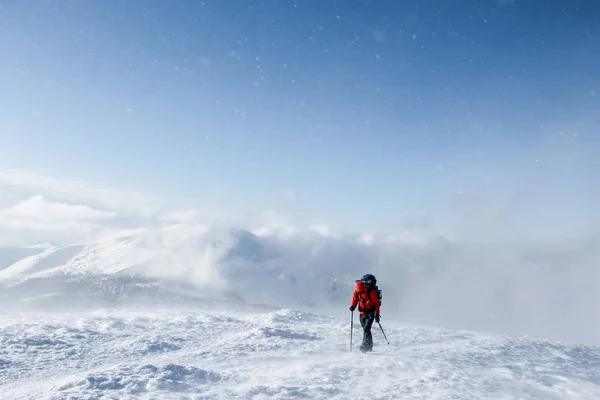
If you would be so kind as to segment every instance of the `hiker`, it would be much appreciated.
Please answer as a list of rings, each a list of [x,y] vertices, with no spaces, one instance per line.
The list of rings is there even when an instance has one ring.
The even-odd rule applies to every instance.
[[[356,287],[354,292],[350,309],[353,313],[357,306],[360,313],[360,322],[363,329],[363,340],[360,349],[363,352],[372,351],[373,347],[373,342],[371,330],[373,322],[379,322],[380,318],[380,304],[379,291],[376,285],[377,281],[375,277],[371,274],[365,274],[360,280],[356,280]]]

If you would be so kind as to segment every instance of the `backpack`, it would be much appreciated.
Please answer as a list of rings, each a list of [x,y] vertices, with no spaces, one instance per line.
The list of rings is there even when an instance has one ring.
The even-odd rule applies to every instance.
[[[378,287],[376,284],[373,288],[367,288],[367,291],[361,293],[365,293],[366,298],[369,302],[371,298],[370,296],[371,290],[376,290],[377,292],[378,297],[380,305],[381,307],[382,299],[382,292]],[[359,294],[359,306],[363,306],[364,302],[361,296]]]
[[[367,294],[369,297],[370,291],[371,290],[376,290],[379,300],[380,305],[381,307],[382,301],[382,293],[381,288],[380,290],[376,284],[372,289],[367,289]]]

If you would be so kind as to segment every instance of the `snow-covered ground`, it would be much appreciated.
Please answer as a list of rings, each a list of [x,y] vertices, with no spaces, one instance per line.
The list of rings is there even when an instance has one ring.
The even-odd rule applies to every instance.
[[[59,315],[37,315],[4,314],[0,331],[0,392],[3,399],[375,399],[600,399],[600,348],[525,338],[490,336],[460,331],[438,330],[404,326],[382,322],[391,345],[386,343],[379,329],[374,329],[375,349],[372,354],[362,354],[356,349],[361,333],[355,320],[354,351],[349,351],[350,320],[287,309],[268,312],[251,311],[235,312],[202,310],[152,311],[121,309]]]
[[[600,320],[597,316],[600,244],[597,238],[547,243],[458,243],[428,231],[413,231],[390,235],[338,233],[326,226],[297,227],[269,217],[255,225],[205,221],[194,212],[157,211],[154,199],[18,174],[0,174],[0,399],[534,399],[600,399]],[[374,326],[375,352],[366,355],[357,351],[362,334],[355,317],[354,351],[350,352],[350,302],[354,281],[366,272],[375,274],[383,291],[382,323],[391,344],[386,343],[378,327]]]

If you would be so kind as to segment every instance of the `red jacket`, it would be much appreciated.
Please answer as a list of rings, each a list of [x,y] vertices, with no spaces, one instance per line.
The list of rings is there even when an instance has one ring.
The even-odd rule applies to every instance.
[[[358,281],[353,295],[352,302],[352,307],[356,307],[358,304],[358,309],[361,314],[371,313],[380,314],[380,303],[378,294],[376,289],[370,289],[365,285],[362,282]]]

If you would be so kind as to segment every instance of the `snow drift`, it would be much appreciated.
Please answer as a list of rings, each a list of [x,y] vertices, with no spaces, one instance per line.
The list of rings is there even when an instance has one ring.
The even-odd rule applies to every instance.
[[[526,338],[483,335],[467,332],[400,326],[385,323],[392,344],[386,345],[378,331],[374,331],[375,353],[365,355],[348,349],[350,321],[299,311],[283,309],[271,312],[175,311],[116,310],[66,314],[30,316],[26,321],[18,317],[0,324],[0,389],[4,398],[14,400],[37,398],[58,399],[76,398],[165,399],[373,399],[401,398],[406,399],[443,398],[478,399],[505,399],[509,398],[554,400],[565,399],[591,400],[599,397],[598,368],[600,364],[600,348]]]

